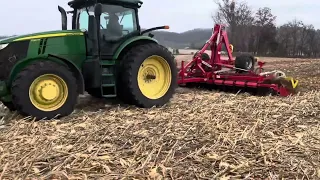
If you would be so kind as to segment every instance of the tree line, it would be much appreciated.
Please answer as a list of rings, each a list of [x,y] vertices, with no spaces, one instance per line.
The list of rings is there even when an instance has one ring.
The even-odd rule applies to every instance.
[[[229,40],[234,46],[234,52],[249,52],[255,55],[263,56],[298,57],[316,58],[320,56],[320,30],[314,28],[313,24],[306,24],[300,20],[294,19],[278,27],[275,25],[276,16],[272,14],[271,9],[267,7],[260,8],[255,12],[248,6],[247,2],[242,2],[238,3],[230,0],[217,0],[214,2],[218,5],[218,9],[212,17],[215,23],[221,23],[227,25],[227,29]]]

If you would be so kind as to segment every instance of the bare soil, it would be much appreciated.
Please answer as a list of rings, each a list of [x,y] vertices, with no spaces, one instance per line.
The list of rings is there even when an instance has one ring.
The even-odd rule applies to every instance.
[[[320,75],[320,60],[276,58],[259,58],[267,62],[267,70],[279,69],[299,80],[301,93],[294,96],[285,98],[272,96],[260,97],[247,94],[236,94],[205,90],[178,88],[177,92],[171,102],[162,108],[142,109],[123,105],[111,100],[100,100],[88,96],[80,97],[78,106],[73,114],[58,120],[46,120],[35,122],[14,113],[8,113],[6,109],[0,108],[6,114],[3,118],[6,123],[1,126],[0,143],[0,179],[137,179],[282,179],[320,179],[320,93],[319,89]],[[188,57],[177,56],[179,61]]]

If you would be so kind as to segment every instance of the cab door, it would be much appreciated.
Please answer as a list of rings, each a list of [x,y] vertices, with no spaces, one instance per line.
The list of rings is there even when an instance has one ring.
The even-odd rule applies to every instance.
[[[137,32],[135,13],[136,12],[132,9],[124,8],[122,7],[123,11],[122,12],[114,13],[103,13],[101,16],[100,37],[101,55],[103,59],[111,59],[114,54],[121,44],[128,39],[132,35],[137,35],[133,32]]]

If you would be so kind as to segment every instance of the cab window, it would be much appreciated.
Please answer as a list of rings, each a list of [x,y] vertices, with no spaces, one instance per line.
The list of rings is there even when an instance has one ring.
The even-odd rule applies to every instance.
[[[120,36],[120,37],[133,32],[137,30],[137,26],[135,10],[132,9],[119,6],[111,5],[103,5],[102,10],[103,8],[103,11],[100,18],[100,25],[101,33],[106,36],[109,36],[106,34],[110,34],[112,35],[116,34],[116,36]],[[83,8],[78,10],[78,14],[77,19],[78,28],[81,29],[88,30],[89,28],[89,15],[94,15],[94,8],[92,7],[86,7],[88,8]]]

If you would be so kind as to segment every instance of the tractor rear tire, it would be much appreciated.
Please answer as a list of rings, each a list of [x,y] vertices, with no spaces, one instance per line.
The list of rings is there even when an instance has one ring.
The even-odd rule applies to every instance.
[[[254,69],[255,62],[256,62],[254,57],[253,56],[244,54],[245,55],[240,55],[236,57],[235,62],[235,66],[236,68],[245,69],[243,70],[236,70],[241,73],[241,72],[245,72],[250,70],[253,71]]]
[[[10,111],[15,111],[16,109],[13,103],[11,102],[2,102],[5,107]]]
[[[45,118],[46,119],[58,118],[61,117],[66,116],[72,113],[77,102],[78,94],[78,87],[76,78],[72,72],[67,67],[51,61],[37,61],[25,67],[20,73],[18,73],[12,84],[11,93],[12,91],[12,101],[18,112],[24,115],[32,116],[37,120]]]
[[[177,86],[177,70],[174,57],[168,49],[161,45],[153,43],[140,45],[129,50],[122,60],[122,63],[119,86],[117,89],[119,90],[119,97],[126,103],[138,106],[138,107],[147,108],[163,106],[171,99]]]

